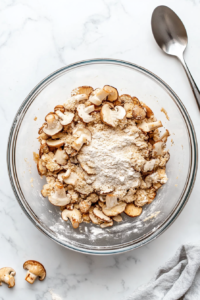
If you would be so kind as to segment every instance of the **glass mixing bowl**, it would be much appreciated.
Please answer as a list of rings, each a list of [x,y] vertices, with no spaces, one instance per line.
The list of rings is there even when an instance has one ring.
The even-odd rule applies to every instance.
[[[30,93],[24,101],[18,111],[12,125],[9,137],[7,153],[8,170],[11,183],[15,196],[23,210],[36,227],[57,243],[65,247],[82,253],[95,254],[109,254],[120,253],[137,248],[155,239],[172,224],[182,210],[188,199],[194,184],[197,170],[197,140],[192,122],[182,102],[168,85],[150,71],[128,62],[108,59],[96,59],[79,62],[59,69],[39,83]],[[72,89],[79,86],[89,85],[95,88],[104,86],[106,84],[111,85],[117,88],[120,94],[129,94],[137,97],[148,105],[154,112],[157,119],[162,121],[164,127],[168,129],[171,135],[167,145],[171,156],[166,169],[169,180],[159,191],[153,203],[145,206],[142,213],[139,217],[133,218],[123,215],[123,223],[116,223],[110,228],[102,229],[93,224],[82,223],[78,229],[73,229],[70,222],[66,222],[61,219],[61,212],[59,208],[52,205],[48,200],[43,198],[40,193],[42,186],[46,182],[45,178],[41,179],[37,171],[36,165],[33,159],[33,151],[37,152],[39,148],[38,135],[38,129],[44,121],[44,117],[57,105],[65,102]],[[170,120],[168,121],[165,114],[161,111],[162,107],[166,110]],[[157,217],[152,217],[152,213],[156,213]]]

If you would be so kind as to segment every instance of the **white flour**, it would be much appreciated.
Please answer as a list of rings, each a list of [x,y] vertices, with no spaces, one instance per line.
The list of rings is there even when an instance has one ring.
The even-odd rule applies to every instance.
[[[138,160],[145,160],[138,151],[139,148],[135,145],[145,143],[139,136],[137,126],[130,126],[124,130],[108,128],[101,130],[97,130],[92,133],[92,142],[87,146],[83,147],[78,156],[79,163],[84,163],[95,169],[97,175],[92,175],[95,179],[92,185],[94,189],[105,193],[115,191],[119,195],[126,194],[127,189],[138,187],[140,184],[140,173],[135,171],[133,167]]]

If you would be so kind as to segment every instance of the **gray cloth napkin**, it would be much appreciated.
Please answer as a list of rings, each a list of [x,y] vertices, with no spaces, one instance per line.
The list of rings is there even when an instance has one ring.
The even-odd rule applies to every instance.
[[[137,289],[132,296],[127,299],[132,300],[162,300],[160,299],[169,300],[196,300],[200,299],[200,242],[197,244],[190,244],[184,245],[180,247],[172,258],[161,267],[160,267],[155,275],[148,284]]]

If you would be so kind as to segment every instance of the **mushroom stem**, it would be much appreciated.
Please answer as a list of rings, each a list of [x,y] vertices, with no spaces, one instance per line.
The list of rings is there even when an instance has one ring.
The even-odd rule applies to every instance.
[[[35,281],[37,277],[37,276],[32,273],[29,271],[28,271],[26,275],[25,280],[31,284],[33,284]]]

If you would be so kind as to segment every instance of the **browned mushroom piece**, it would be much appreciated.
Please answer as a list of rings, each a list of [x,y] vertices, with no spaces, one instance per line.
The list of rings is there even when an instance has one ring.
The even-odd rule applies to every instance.
[[[67,221],[68,219],[69,218],[71,222],[74,229],[78,228],[81,222],[82,222],[82,218],[81,213],[78,209],[74,208],[73,210],[69,210],[65,209],[62,213],[62,217],[64,221]]]
[[[63,127],[59,121],[57,115],[53,113],[48,114],[45,118],[45,119],[47,123],[43,128],[43,132],[50,136],[54,135],[62,130]]]
[[[9,267],[5,267],[0,269],[0,287],[2,284],[2,282],[6,283],[8,286],[8,288],[11,288],[15,286],[15,279],[14,277],[16,274],[15,270]]]
[[[102,108],[100,114],[102,122],[112,127],[116,127],[119,123],[120,120],[124,119],[125,115],[126,117],[126,112],[124,108],[120,106],[115,106],[113,110],[112,107],[108,104],[104,104]]]
[[[103,88],[103,90],[107,92],[108,93],[107,100],[111,101],[112,102],[117,100],[119,95],[118,96],[118,92],[117,89],[109,85],[105,85]]]
[[[44,144],[41,144],[39,152],[39,156],[41,157],[44,153],[48,153],[49,152],[49,148],[47,144],[46,143],[42,143]]]
[[[92,92],[93,92],[93,88],[90,86],[81,86],[79,87],[78,87],[72,90],[71,95],[71,96],[75,96],[81,94],[85,94],[89,97]]]
[[[31,284],[33,284],[35,281],[38,276],[38,278],[41,282],[42,281],[45,279],[46,275],[46,271],[44,267],[40,262],[32,260],[28,260],[23,264],[23,268],[26,270],[28,270],[25,280]]]
[[[150,107],[145,104],[146,103],[141,102],[141,105],[145,108],[146,112],[146,117],[149,118],[153,116],[154,115],[153,111],[149,108]]]
[[[127,203],[126,209],[124,211],[127,215],[131,217],[135,217],[139,216],[142,212],[142,207],[138,207],[136,206],[132,203],[128,204]]]
[[[133,119],[137,120],[141,120],[145,119],[146,115],[146,111],[145,110],[142,106],[136,105],[135,105],[132,111],[132,113]]]
[[[41,176],[46,174],[47,173],[47,169],[44,165],[43,167],[42,160],[40,159],[37,164],[37,169],[40,176],[41,174]]]
[[[55,206],[64,206],[70,203],[71,199],[71,195],[68,193],[67,195],[65,189],[62,183],[56,182],[55,185],[54,190],[48,198],[52,205],[53,204]]]
[[[54,112],[57,113],[55,112],[59,111],[63,113],[65,112],[65,109],[63,105],[57,105],[56,107],[55,105]]]

